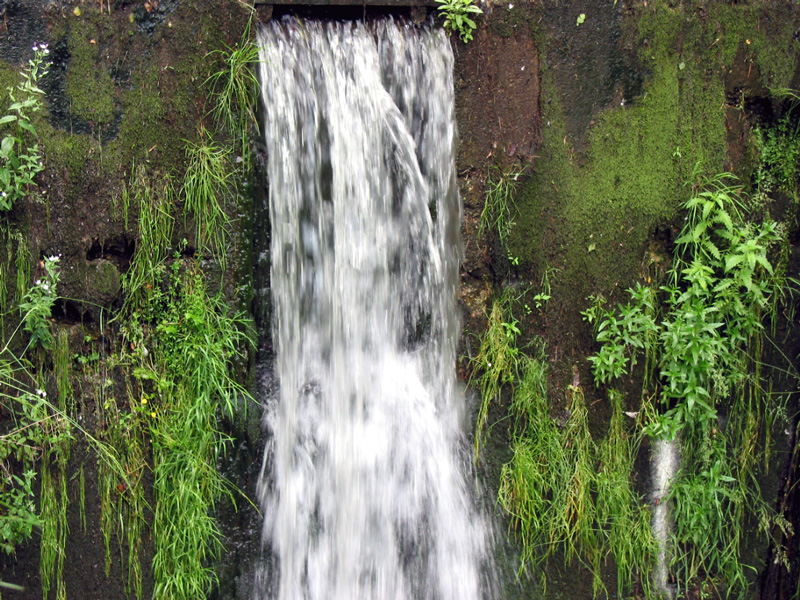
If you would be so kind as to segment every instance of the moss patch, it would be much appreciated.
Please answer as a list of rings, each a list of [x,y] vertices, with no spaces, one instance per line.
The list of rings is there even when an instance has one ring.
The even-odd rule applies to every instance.
[[[66,93],[70,103],[71,112],[77,117],[93,124],[94,128],[99,129],[113,121],[115,104],[114,91],[114,83],[101,55],[100,50],[107,27],[103,25],[103,17],[98,14],[93,20],[85,16],[73,17],[70,23],[68,42],[70,57],[66,75]]]
[[[595,116],[587,136],[585,152],[570,132],[552,70],[543,69],[543,115],[544,145],[531,175],[516,201],[519,212],[509,242],[510,253],[520,258],[521,268],[557,266],[564,271],[560,281],[568,283],[571,296],[612,292],[616,286],[627,287],[639,275],[647,241],[659,224],[669,224],[685,194],[685,183],[698,178],[698,173],[713,174],[726,169],[726,110],[731,107],[725,93],[724,77],[743,47],[746,60],[756,61],[770,85],[787,86],[794,70],[796,50],[792,35],[784,34],[795,25],[762,20],[764,10],[749,6],[671,7],[661,1],[646,7],[639,7],[626,16],[621,44],[639,47],[639,63],[649,72],[641,94],[635,98],[616,97],[613,103]]]

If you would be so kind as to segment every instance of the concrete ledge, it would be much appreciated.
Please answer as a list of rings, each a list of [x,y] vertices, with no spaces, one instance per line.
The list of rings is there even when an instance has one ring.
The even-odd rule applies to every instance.
[[[310,6],[341,6],[364,7],[396,6],[409,7],[417,6],[420,7],[434,7],[439,5],[433,0],[254,0],[254,5],[287,5]]]

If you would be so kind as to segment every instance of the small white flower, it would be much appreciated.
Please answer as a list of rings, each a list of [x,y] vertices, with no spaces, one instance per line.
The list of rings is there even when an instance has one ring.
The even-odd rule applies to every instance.
[[[61,254],[57,254],[59,255],[53,255],[48,257],[48,261],[53,262],[59,262]]]
[[[46,398],[47,396],[46,392],[44,390],[36,388],[38,389],[35,390],[36,394],[43,398]]]
[[[514,5],[513,3],[509,3],[508,8],[509,10],[513,9]]]
[[[42,287],[43,290],[47,292],[50,288],[48,284],[47,283],[43,283],[41,287]]]
[[[32,48],[33,51],[36,52],[39,50],[39,46],[35,44]]]
[[[35,280],[35,285],[39,286],[40,284],[41,286],[41,281],[42,280],[39,279]]]
[[[0,192],[0,195],[3,197],[7,197],[7,193],[5,191],[1,191],[3,192]]]

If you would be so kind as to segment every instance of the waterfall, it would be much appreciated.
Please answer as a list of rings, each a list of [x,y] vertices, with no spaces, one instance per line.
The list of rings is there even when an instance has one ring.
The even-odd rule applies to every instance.
[[[270,568],[259,577],[255,598],[342,600],[389,599],[471,600],[487,596],[485,566],[486,526],[475,510],[465,478],[464,399],[455,376],[460,209],[454,166],[455,133],[451,46],[442,32],[392,21],[329,23],[286,19],[264,25],[259,34],[271,229],[271,281],[278,392],[268,403],[265,421],[268,441],[258,494],[264,515],[262,543]]]
[[[654,444],[651,459],[651,470],[652,474],[651,489],[651,501],[653,505],[653,509],[651,526],[654,538],[658,546],[655,566],[653,574],[653,583],[658,593],[664,598],[670,599],[675,597],[675,591],[669,580],[669,569],[671,557],[670,544],[671,525],[669,507],[667,499],[671,486],[680,466],[680,455],[679,442],[677,438],[669,441],[657,439]]]

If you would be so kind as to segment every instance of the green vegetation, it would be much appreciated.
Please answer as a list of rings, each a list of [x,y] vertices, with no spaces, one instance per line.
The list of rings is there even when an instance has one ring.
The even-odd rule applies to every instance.
[[[473,31],[478,27],[469,15],[480,14],[483,12],[479,7],[473,4],[472,0],[436,0],[440,5],[438,9],[444,18],[443,26],[448,31],[452,33],[457,33],[462,41],[466,43],[473,39]]]
[[[68,43],[70,58],[66,75],[66,93],[70,101],[70,110],[77,117],[90,123],[96,136],[101,137],[103,127],[108,125],[114,118],[115,92],[114,83],[107,69],[102,66],[100,45],[105,41],[101,38],[103,18],[93,19],[85,17],[71,19]]]
[[[786,527],[784,516],[775,514],[755,483],[769,430],[781,408],[763,386],[761,359],[766,333],[763,323],[774,317],[787,285],[784,274],[785,231],[748,198],[727,173],[707,181],[682,205],[687,215],[665,285],[638,286],[629,290],[630,302],[611,311],[599,299],[583,314],[594,327],[601,350],[590,358],[597,386],[612,386],[636,376],[642,381],[641,406],[626,426],[623,394],[612,388],[608,392],[612,413],[606,436],[598,442],[592,438],[577,372],[567,394],[566,418],[558,424],[547,399],[547,374],[543,352],[531,357],[519,349],[520,325],[511,312],[515,298],[509,290],[495,300],[473,367],[473,380],[482,392],[475,447],[477,459],[490,405],[511,387],[509,413],[515,421],[512,437],[513,458],[502,469],[499,497],[522,544],[523,564],[538,567],[559,552],[568,563],[576,558],[594,574],[595,596],[607,593],[601,574],[608,561],[617,569],[617,594],[629,594],[638,584],[650,598],[649,583],[658,548],[650,530],[649,507],[640,500],[630,478],[642,438],[671,440],[679,435],[683,447],[681,471],[668,496],[674,519],[672,569],[681,595],[703,587],[731,597],[747,589],[749,566],[742,561],[741,549],[748,517],[755,515],[764,534]],[[720,425],[719,410],[725,414],[726,427]]]
[[[783,115],[773,127],[757,129],[757,142],[760,147],[761,160],[754,177],[757,188],[761,193],[766,194],[773,190],[780,190],[790,195],[794,202],[798,202],[798,190],[797,175],[800,158],[800,127],[794,114],[795,105],[790,111]]]
[[[522,544],[521,570],[531,566],[539,575],[543,589],[547,583],[542,566],[559,554],[567,564],[577,560],[592,572],[596,596],[607,592],[601,573],[609,563],[616,567],[618,594],[630,593],[636,584],[649,585],[647,577],[654,562],[656,548],[649,526],[649,508],[640,502],[631,480],[634,462],[642,436],[640,426],[633,435],[625,425],[620,395],[612,395],[613,412],[607,435],[598,444],[589,431],[587,408],[577,374],[567,392],[566,417],[559,421],[552,415],[548,393],[546,360],[543,347],[531,355],[517,348],[518,323],[511,313],[514,298],[508,291],[494,301],[489,326],[481,341],[481,349],[472,364],[483,399],[478,426],[485,422],[489,402],[500,397],[503,387],[511,386],[509,414],[514,420],[511,445],[512,459],[503,467],[500,480],[499,501],[510,517],[511,527]],[[480,440],[480,428],[475,439]]]
[[[231,148],[217,144],[211,140],[205,139],[199,144],[187,144],[186,151],[188,165],[181,193],[184,200],[185,211],[191,215],[195,222],[195,241],[199,254],[211,256],[223,266],[227,263],[228,242],[228,228],[230,220],[226,212],[226,205],[234,196],[233,178],[234,174],[230,160]]]
[[[514,169],[504,172],[497,167],[492,167],[487,182],[487,189],[483,208],[481,213],[478,232],[478,242],[487,235],[491,233],[497,240],[512,264],[518,264],[518,259],[512,255],[508,249],[509,236],[515,224],[514,220],[518,212],[514,200],[520,183],[520,179],[524,172],[524,168]]]
[[[156,552],[153,562],[156,596],[188,599],[202,597],[209,589],[215,578],[207,563],[221,551],[219,530],[212,515],[215,502],[228,491],[225,482],[216,470],[217,459],[227,439],[220,431],[216,414],[232,417],[237,398],[248,394],[231,378],[228,365],[231,359],[239,354],[246,343],[247,322],[242,314],[229,316],[220,298],[208,296],[202,276],[195,265],[174,263],[169,287],[153,341],[154,364],[144,364],[138,372],[141,379],[153,381],[158,393],[153,396],[150,430],[153,442],[155,510]]]
[[[6,418],[0,436],[0,548],[10,554],[40,528],[40,575],[44,597],[67,598],[65,582],[69,503],[76,489],[84,529],[88,528],[83,466],[96,459],[107,575],[119,563],[125,595],[142,599],[146,586],[144,559],[149,534],[153,537],[153,597],[195,599],[207,596],[214,583],[213,565],[221,550],[221,535],[214,516],[215,503],[234,495],[215,467],[227,441],[222,422],[248,393],[233,377],[232,364],[247,354],[253,331],[244,313],[230,309],[217,281],[209,292],[203,259],[214,258],[223,265],[232,245],[230,213],[250,165],[247,122],[252,116],[255,47],[249,40],[249,27],[239,47],[210,53],[201,61],[187,50],[186,64],[208,66],[217,59],[230,71],[207,78],[220,103],[211,113],[221,131],[211,134],[202,128],[195,142],[196,118],[207,110],[188,93],[200,88],[204,73],[174,75],[187,66],[179,61],[169,66],[153,55],[143,65],[120,55],[115,68],[132,78],[127,90],[116,90],[102,42],[113,20],[87,12],[72,19],[65,38],[71,53],[65,85],[72,115],[90,122],[96,138],[110,133],[119,101],[122,120],[116,140],[101,140],[54,129],[49,123],[31,116],[42,108],[37,80],[45,71],[46,46],[38,47],[19,84],[10,89],[9,106],[0,120],[0,209],[7,212],[32,197],[44,154],[56,180],[63,177],[66,203],[76,199],[117,165],[135,162],[125,182],[111,176],[109,194],[118,196],[126,238],[135,237],[135,253],[127,270],[104,257],[91,272],[95,286],[108,286],[99,324],[58,323],[51,317],[58,298],[60,257],[41,257],[26,233],[16,229],[16,213],[3,219],[0,236],[7,257],[0,261],[0,314],[3,336],[0,352],[0,402]],[[195,232],[197,255],[189,256],[186,241],[176,242],[176,209],[182,202]],[[36,130],[44,131],[46,154],[35,144]],[[79,416],[94,427],[92,436],[79,427]],[[220,44],[208,36],[219,27],[202,33],[210,49]],[[194,23],[175,27],[197,34]],[[121,284],[120,304],[111,306]],[[170,88],[169,104],[161,99]]]
[[[234,146],[245,161],[250,155],[248,147],[248,131],[257,122],[254,109],[259,88],[259,83],[255,70],[255,66],[259,60],[258,47],[254,42],[251,27],[253,21],[249,20],[240,40],[233,48],[228,47],[224,50],[213,51],[210,56],[218,59],[220,66],[206,81],[216,101],[211,111],[219,129],[227,132],[235,139]]]
[[[513,382],[517,378],[521,353],[517,347],[517,337],[520,333],[519,322],[510,314],[510,306],[514,299],[512,291],[507,291],[494,301],[488,319],[487,328],[481,338],[479,351],[472,361],[473,381],[480,389],[481,403],[477,420],[474,445],[474,453],[476,461],[480,452],[490,404],[494,401],[499,401],[502,385]],[[477,379],[473,378],[476,372],[481,372]]]
[[[42,109],[41,97],[44,92],[37,87],[40,78],[46,74],[48,65],[46,57],[49,51],[46,45],[35,45],[33,57],[21,73],[22,81],[15,87],[9,87],[7,92],[10,103],[5,116],[0,117],[0,127],[11,130],[3,136],[0,142],[0,210],[7,211],[16,203],[31,193],[31,188],[35,187],[34,176],[44,168],[38,144],[28,145],[27,137],[36,138],[36,131],[31,121],[33,114]]]
[[[747,589],[747,565],[742,562],[741,549],[748,514],[759,516],[759,525],[767,536],[785,520],[772,512],[768,500],[761,497],[756,475],[758,451],[772,424],[767,415],[776,415],[779,407],[762,380],[762,355],[766,334],[764,322],[775,318],[779,299],[786,291],[782,250],[786,244],[783,228],[766,216],[759,214],[728,173],[708,181],[683,205],[688,217],[676,244],[676,252],[667,284],[657,289],[640,286],[630,290],[631,301],[611,312],[597,302],[584,315],[595,326],[596,338],[602,344],[599,352],[590,358],[597,384],[614,385],[620,378],[632,376],[638,358],[645,356],[642,396],[655,398],[662,408],[645,423],[644,432],[651,437],[670,440],[679,436],[682,446],[681,471],[669,494],[674,519],[672,568],[680,593],[709,584],[728,597]],[[720,411],[725,415],[726,427],[720,426]]]
[[[110,554],[109,531],[120,514],[126,525],[117,529],[117,536],[127,538],[129,583],[139,597],[141,593],[141,535],[146,507],[141,488],[147,437],[150,441],[154,490],[153,521],[156,554],[153,559],[154,595],[178,599],[204,597],[216,579],[209,565],[221,551],[220,533],[212,512],[221,497],[234,498],[215,466],[228,438],[222,432],[218,419],[231,416],[238,399],[249,395],[231,376],[230,363],[245,352],[250,339],[251,326],[243,313],[232,313],[219,294],[209,294],[198,257],[184,259],[173,248],[174,220],[170,212],[176,194],[169,178],[154,184],[139,166],[122,193],[123,213],[137,213],[140,243],[122,283],[125,294],[124,323],[120,327],[126,350],[115,359],[134,375],[128,382],[127,402],[105,400],[106,437],[127,463],[132,487],[118,495],[115,480],[101,475],[107,558]],[[224,264],[228,219],[222,201],[233,199],[231,149],[207,139],[201,146],[187,145],[188,166],[181,191],[186,209],[195,218],[200,256],[205,250]]]

